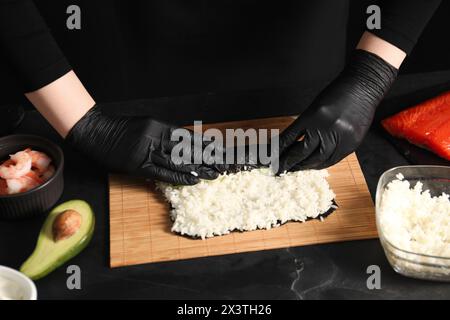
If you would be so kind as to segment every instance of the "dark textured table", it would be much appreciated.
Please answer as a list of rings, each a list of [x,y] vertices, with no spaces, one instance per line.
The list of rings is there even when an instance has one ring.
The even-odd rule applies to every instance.
[[[88,201],[95,210],[97,222],[95,234],[88,248],[64,266],[37,283],[39,299],[97,299],[101,298],[136,299],[341,299],[450,299],[450,284],[429,282],[406,278],[395,273],[388,264],[378,240],[360,241],[293,248],[143,265],[112,269],[108,267],[109,243],[107,181],[105,172],[68,148],[64,147],[66,158],[65,180],[66,184],[61,201],[78,198]],[[18,268],[31,252],[44,217],[21,221],[0,221],[0,264]],[[374,129],[370,132],[357,153],[372,195],[374,195],[377,181],[383,171],[394,166],[407,164],[406,160]],[[25,119],[17,132],[39,134],[60,143],[62,142],[36,111],[28,111]],[[68,290],[66,284],[66,266],[74,263],[82,269],[81,290]],[[424,82],[415,78],[405,77],[394,90],[390,101],[395,101],[396,95],[401,96],[413,87],[416,92],[418,83],[425,89]],[[366,270],[369,265],[378,265],[381,269],[381,290],[368,290],[366,283],[368,276]],[[447,73],[425,77],[431,87],[441,83],[443,78],[450,79]]]

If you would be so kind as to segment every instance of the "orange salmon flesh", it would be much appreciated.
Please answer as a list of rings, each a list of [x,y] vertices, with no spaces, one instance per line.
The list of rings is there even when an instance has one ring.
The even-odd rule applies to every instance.
[[[385,130],[395,137],[406,139],[413,144],[429,150],[450,161],[450,90],[442,94],[403,111],[382,121],[381,123]]]

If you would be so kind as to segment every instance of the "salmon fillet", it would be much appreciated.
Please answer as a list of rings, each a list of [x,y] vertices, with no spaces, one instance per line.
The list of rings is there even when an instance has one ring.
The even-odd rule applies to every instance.
[[[413,144],[427,149],[450,161],[450,90],[442,94],[403,111],[382,121],[381,123],[385,130],[395,137],[406,139]]]

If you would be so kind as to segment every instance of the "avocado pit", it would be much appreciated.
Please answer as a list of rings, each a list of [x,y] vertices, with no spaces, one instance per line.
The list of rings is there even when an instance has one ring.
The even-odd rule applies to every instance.
[[[80,229],[82,221],[82,217],[80,213],[74,210],[70,209],[64,211],[57,216],[54,220],[52,228],[53,237],[55,242],[69,238],[72,236]]]

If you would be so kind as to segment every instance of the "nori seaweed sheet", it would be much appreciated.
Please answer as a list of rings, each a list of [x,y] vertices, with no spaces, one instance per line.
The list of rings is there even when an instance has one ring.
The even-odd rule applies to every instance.
[[[315,218],[307,218],[305,222],[289,220],[284,223],[280,224],[280,226],[290,222],[293,222],[304,223],[308,221],[313,220],[315,219],[320,220],[320,218],[325,219],[330,215],[339,207],[337,203],[333,199],[333,206],[326,212],[322,214]],[[190,239],[199,240],[203,240],[201,237],[197,236],[191,236],[184,234],[179,233],[181,232],[177,232],[171,231],[174,233],[180,236]],[[233,233],[237,233],[250,232],[247,230],[243,230],[245,231],[239,230],[231,230],[229,234]],[[169,217],[169,219],[173,222],[174,220]],[[255,229],[258,230],[265,230],[263,229]],[[218,235],[216,236],[220,236],[222,235]],[[332,207],[335,206],[336,208]]]

